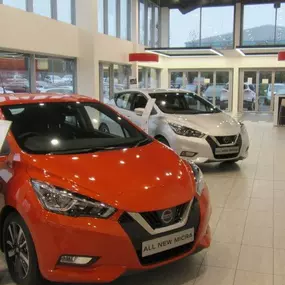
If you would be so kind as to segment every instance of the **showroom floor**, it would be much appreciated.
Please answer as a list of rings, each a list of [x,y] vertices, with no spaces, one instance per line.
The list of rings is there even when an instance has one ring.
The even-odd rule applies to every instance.
[[[206,177],[210,190],[213,209],[211,224],[213,236],[213,243],[209,250],[167,266],[151,271],[124,277],[111,284],[118,285],[233,285],[285,285],[285,166],[285,128],[273,128],[271,123],[272,117],[265,115],[252,115],[242,116],[247,126],[251,140],[250,154],[248,159],[235,165],[223,164],[208,164],[201,167]],[[8,276],[3,258],[0,258],[0,285],[13,284]]]

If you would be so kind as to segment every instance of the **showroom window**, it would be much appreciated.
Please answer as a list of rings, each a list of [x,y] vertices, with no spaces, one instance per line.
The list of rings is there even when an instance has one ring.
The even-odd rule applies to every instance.
[[[141,88],[159,88],[160,86],[160,76],[161,70],[159,69],[144,67],[139,67],[138,76],[139,74],[138,87]]]
[[[210,47],[208,46],[219,48],[233,48],[234,15],[234,6],[224,6],[222,7],[209,7],[196,9],[184,15],[177,9],[170,10],[170,47]],[[180,27],[184,27],[182,31]]]
[[[140,0],[139,5],[139,32],[140,44],[141,44],[152,47],[156,47],[160,46],[160,36],[159,38],[160,30],[160,8],[149,0]]]
[[[109,100],[113,99],[115,93],[128,89],[130,86],[129,82],[130,80],[131,70],[131,66],[129,65],[122,65],[110,63],[101,63],[99,64],[100,76],[100,99],[104,102],[108,104]]]
[[[26,0],[3,0],[3,4],[6,5],[17,8],[24,10],[26,10]]]
[[[279,45],[285,45],[285,3],[272,3],[270,4],[248,5],[243,5],[243,18],[242,41],[242,45],[246,46]]]
[[[170,88],[180,89],[184,89],[197,94],[223,110],[231,111],[232,107],[232,70],[190,70],[186,71],[174,70],[170,72],[170,80],[169,84]]]
[[[75,0],[0,0],[0,3],[13,7],[17,8],[43,16],[55,19],[70,24],[75,24]]]
[[[30,56],[18,53],[15,53],[0,51],[0,94],[7,93],[23,93],[30,92]]]
[[[54,58],[44,57],[40,56],[36,56],[35,62],[36,78],[36,86],[37,92],[44,93],[60,93],[71,94],[75,92],[74,87],[75,61],[70,59]]]
[[[123,39],[127,40],[131,40],[131,0],[98,0],[98,32],[103,33]]]

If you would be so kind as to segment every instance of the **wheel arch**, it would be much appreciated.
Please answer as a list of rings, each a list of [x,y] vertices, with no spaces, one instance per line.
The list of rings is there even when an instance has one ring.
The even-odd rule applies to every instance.
[[[19,214],[17,210],[11,206],[6,205],[2,210],[0,216],[0,248],[3,253],[4,248],[3,247],[2,237],[3,235],[3,229],[6,218],[12,213],[16,213]]]

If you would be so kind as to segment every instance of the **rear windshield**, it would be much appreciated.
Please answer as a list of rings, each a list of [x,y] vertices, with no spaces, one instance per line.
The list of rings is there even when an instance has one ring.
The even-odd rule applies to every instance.
[[[133,147],[145,144],[152,141],[149,137],[129,123],[115,112],[103,104],[90,102],[86,103],[74,102],[62,102],[58,103],[47,103],[27,104],[1,107],[6,119],[12,121],[12,125],[11,130],[17,142],[22,149],[28,153],[45,154],[58,154],[83,153]]]
[[[156,99],[156,104],[162,112],[169,114],[202,114],[217,113],[221,112],[221,111],[205,100],[199,96],[192,93],[178,92],[168,92],[164,93],[153,93],[149,94],[152,98]]]

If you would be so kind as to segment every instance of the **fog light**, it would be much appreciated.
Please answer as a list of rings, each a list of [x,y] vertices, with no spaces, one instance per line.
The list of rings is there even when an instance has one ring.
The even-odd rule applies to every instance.
[[[77,265],[81,266],[88,265],[94,261],[95,262],[98,258],[87,257],[79,256],[65,255],[60,257],[59,264]]]
[[[188,157],[195,157],[193,156],[197,155],[197,153],[188,151],[184,151],[180,153],[182,154],[179,156]]]

